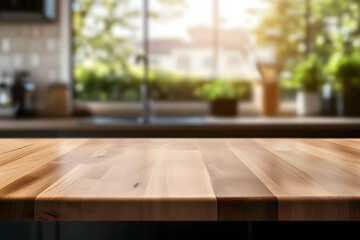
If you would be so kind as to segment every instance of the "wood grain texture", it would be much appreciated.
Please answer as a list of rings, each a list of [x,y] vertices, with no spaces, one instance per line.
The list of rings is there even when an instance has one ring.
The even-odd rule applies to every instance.
[[[0,144],[0,220],[76,220],[87,221],[91,220],[150,221],[218,221],[297,220],[360,220],[360,140],[354,139],[1,139]]]
[[[234,153],[230,151],[226,142],[213,139],[204,139],[197,143],[211,177],[213,188],[218,200],[218,216],[219,220],[229,221],[242,220],[277,220],[277,203],[276,198],[262,182],[256,177],[254,173],[249,170],[243,162],[239,160]]]

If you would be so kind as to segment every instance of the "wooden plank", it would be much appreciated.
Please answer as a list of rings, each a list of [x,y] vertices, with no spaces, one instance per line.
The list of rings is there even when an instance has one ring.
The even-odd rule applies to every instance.
[[[71,155],[65,155],[64,158],[70,161],[73,159],[73,164],[66,169],[71,170],[59,175],[55,182],[49,185],[40,193],[36,197],[34,214],[36,220],[81,220],[84,218],[81,211],[83,198],[90,190],[115,164],[124,154],[128,149],[120,144],[123,141],[105,140],[94,140],[88,145],[84,145],[83,148],[72,154],[77,154],[77,156]]]
[[[81,162],[90,160],[89,156],[99,148],[98,141],[88,140],[78,147],[71,151],[62,155],[58,156],[58,158],[43,165],[41,165],[39,159],[39,168],[34,168],[29,174],[22,176],[20,174],[18,179],[10,184],[0,189],[0,213],[0,220],[34,220],[34,203],[35,199],[39,194],[65,174]]]
[[[246,161],[249,167],[257,171],[257,175],[272,191],[279,198],[279,220],[346,220],[353,219],[356,214],[350,217],[350,213],[357,208],[358,204],[353,199],[359,195],[359,178],[350,172],[345,160],[333,155],[334,149],[319,144],[319,140],[304,140],[302,139],[290,141],[286,139],[261,139],[253,140],[257,145],[255,150],[250,147],[245,151],[236,149],[237,153],[247,157]],[[254,162],[262,168],[256,169]],[[247,151],[251,151],[253,155]]]
[[[217,211],[216,198],[210,183],[210,178],[204,163],[198,150],[164,150],[156,162],[144,195],[144,220],[162,220],[179,221],[190,220],[194,221],[217,220]]]
[[[318,158],[322,158],[324,162],[328,162],[328,167],[331,165],[339,169],[357,177],[360,177],[360,161],[358,161],[360,153],[360,150],[355,149],[347,145],[340,144],[345,140],[339,140],[335,143],[327,141],[321,140],[314,141],[312,140],[302,140],[298,142],[298,147],[300,151],[307,153]]]
[[[98,179],[89,179],[85,176],[91,169],[96,170],[100,165],[85,166],[81,165],[76,167],[39,195],[36,201],[36,220],[70,220],[79,219],[94,220],[216,220],[216,198],[211,188],[206,169],[198,153],[185,153],[190,155],[182,158],[182,151],[174,153],[166,151],[163,144],[147,144],[138,146],[127,151],[123,157],[114,159],[109,170]],[[164,180],[164,185],[158,186],[153,183]],[[198,186],[192,190],[191,186]]]
[[[1,188],[11,183],[19,178],[19,177],[24,176],[30,173],[36,169],[56,159],[66,153],[71,151],[82,144],[88,140],[80,139],[72,139],[70,140],[61,140],[49,141],[49,144],[46,145],[46,148],[42,148],[41,150],[36,150],[32,149],[23,156],[20,157],[22,161],[13,161],[9,163],[2,166],[0,174],[0,188]]]
[[[279,197],[279,220],[282,221],[346,221],[350,220],[350,214],[349,199],[341,197],[325,196],[317,197],[309,196],[287,197],[281,196],[283,197]]]
[[[257,143],[253,140],[229,140],[230,148],[244,163],[268,188],[275,196],[327,196],[331,195],[332,190],[318,183],[307,173],[300,170],[264,148],[262,145]],[[270,142],[274,140],[266,140]]]
[[[226,142],[213,139],[204,139],[196,141],[199,148],[210,175],[212,185],[218,201],[218,220],[223,221],[232,221],[236,220],[251,221],[256,221],[277,220],[277,199],[270,191],[256,176],[229,148]]]
[[[333,159],[329,150],[322,145],[316,146],[319,141],[315,140],[307,140],[305,145],[302,140],[297,141],[296,144],[290,144],[283,140],[278,140],[270,142],[262,140],[258,140],[261,145],[270,152],[279,157],[284,161],[310,176],[312,181],[316,182],[331,190],[330,196],[360,196],[359,187],[359,181],[360,173],[349,174],[354,166],[352,165],[344,164],[346,161],[337,161],[340,159]],[[280,150],[276,149],[277,144],[283,148]]]
[[[348,212],[346,206],[346,202],[338,201],[322,201],[322,199],[327,199],[334,195],[334,190],[331,186],[325,185],[317,180],[309,171],[304,171],[291,164],[279,156],[266,149],[267,143],[271,144],[275,149],[284,151],[284,149],[291,148],[297,141],[281,141],[281,143],[274,140],[263,140],[259,141],[249,140],[247,144],[241,140],[231,141],[231,149],[259,178],[275,195],[278,199],[278,216],[279,220],[319,220],[328,218],[332,220],[336,219],[343,220],[348,217]],[[331,209],[335,206],[338,207],[341,214],[334,216]],[[304,157],[296,154],[292,157],[296,157],[299,162],[305,161]],[[319,210],[319,206],[322,206],[323,210]],[[336,202],[336,204],[326,204],[331,203]],[[346,213],[344,213],[343,209],[346,209]]]
[[[30,146],[36,143],[38,146],[41,141],[42,140],[36,139],[30,139],[26,140],[22,139],[1,139],[0,144],[0,154],[1,156],[6,153],[15,152],[25,147]],[[42,142],[44,143],[48,142],[43,140]]]
[[[143,141],[143,140],[133,140],[131,145],[128,148],[123,157],[119,159],[111,167],[88,192],[84,197],[90,201],[84,201],[81,210],[82,214],[86,219],[93,220],[106,220],[129,221],[139,221],[143,220],[143,200],[147,185],[151,176],[154,165],[164,147],[164,143],[157,143],[152,140]]]

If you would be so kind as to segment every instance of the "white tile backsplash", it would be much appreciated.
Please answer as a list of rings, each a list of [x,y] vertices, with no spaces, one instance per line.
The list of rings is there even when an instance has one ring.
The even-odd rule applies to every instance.
[[[8,72],[11,68],[12,70],[12,60],[11,55],[1,54],[0,53],[0,76],[2,75],[1,73],[4,71]]]
[[[21,70],[25,68],[23,59],[23,55],[21,54],[14,54],[13,57],[13,64],[14,70]]]
[[[11,52],[14,53],[26,53],[27,51],[27,47],[28,41],[26,39],[20,38],[15,38],[11,39]]]
[[[3,38],[1,41],[1,51],[4,53],[9,53],[11,50],[11,43],[9,38]]]
[[[9,26],[0,25],[0,77],[3,72],[12,72],[18,70],[26,70],[30,71],[32,80],[33,80],[36,86],[37,98],[36,107],[40,112],[45,110],[44,99],[46,99],[46,91],[48,84],[58,81],[60,69],[60,54],[58,32],[57,24],[51,24],[41,25],[37,24],[31,25],[17,25],[13,24]]]
[[[31,27],[30,30],[30,36],[33,38],[38,38],[42,37],[41,32],[41,26],[37,25],[35,25]]]
[[[67,36],[64,32],[59,32],[62,30],[70,32],[69,23],[63,16],[70,17],[69,12],[64,14],[64,9],[70,9],[70,0],[61,0],[59,4],[64,6],[60,8],[59,21],[52,23],[0,23],[0,76],[5,72],[12,72],[16,70],[27,70],[31,72],[31,77],[36,85],[37,96],[38,100],[36,104],[38,109],[43,109],[46,104],[46,92],[49,84],[60,80],[60,76],[68,74],[63,74],[66,59],[61,58],[67,50],[66,46]],[[60,65],[61,60],[62,66]]]
[[[17,28],[12,25],[6,25],[2,24],[1,26],[0,24],[0,38],[3,37],[12,38],[10,37],[15,37],[17,33]]]
[[[37,39],[31,38],[33,39],[29,39],[28,44],[28,51],[31,52],[44,53],[45,51],[46,46],[45,43],[44,39]]]
[[[60,68],[59,63],[59,56],[60,52],[58,43],[59,39],[55,37],[49,37],[57,35],[58,28],[57,24],[36,24],[18,25],[12,24],[8,26],[4,25],[0,25],[0,55],[1,59],[0,64],[0,72],[7,68],[7,71],[18,70],[30,70],[32,75],[39,75],[39,71],[43,73],[43,78],[48,79],[49,77],[48,68],[55,69],[55,72],[59,72]],[[6,62],[5,59],[9,59]]]
[[[19,25],[17,28],[17,37],[22,38],[29,38],[30,36],[30,31],[31,25]]]
[[[40,55],[35,53],[36,54],[30,54],[29,59],[29,65],[32,69],[37,68],[40,66]]]
[[[56,70],[57,69],[50,69],[48,72],[48,78],[50,82],[54,82],[58,81],[58,74]]]
[[[56,51],[57,47],[57,41],[55,39],[49,38],[50,39],[46,39],[46,45],[48,54],[49,53],[54,53]]]
[[[43,54],[42,57],[42,67],[51,68],[57,68],[59,64],[59,60],[60,60],[58,56],[53,54]]]
[[[57,39],[59,36],[59,30],[58,26],[44,26],[41,28],[42,32],[42,37],[47,38],[52,38]]]

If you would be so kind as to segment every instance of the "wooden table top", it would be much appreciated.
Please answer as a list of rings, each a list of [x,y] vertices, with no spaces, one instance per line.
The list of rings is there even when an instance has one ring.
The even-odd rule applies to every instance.
[[[123,220],[127,221],[150,220],[170,221],[205,220],[360,220],[360,140],[352,139],[0,139],[0,220]]]

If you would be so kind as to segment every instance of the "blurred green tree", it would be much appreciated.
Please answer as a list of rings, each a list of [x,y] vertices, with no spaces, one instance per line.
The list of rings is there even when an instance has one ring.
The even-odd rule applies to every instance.
[[[136,51],[136,39],[141,38],[142,16],[142,0],[132,1],[134,0],[75,0],[73,6],[73,20],[74,42],[74,50],[78,61],[86,60],[89,61],[102,61],[107,63],[111,63],[116,67],[126,70],[128,67],[128,56]],[[175,10],[179,8],[173,8],[184,2],[184,0],[155,0],[164,7],[163,12],[149,12],[150,18],[159,19],[163,17],[168,17],[170,11],[172,16],[177,16]]]
[[[137,54],[141,54],[140,46],[142,41],[141,32],[142,26],[143,0],[75,0],[72,7],[73,11],[73,49],[75,56],[75,91],[81,98],[102,100],[117,99],[126,99],[133,100],[138,98],[135,88],[127,89],[119,89],[115,86],[127,86],[125,85],[137,86],[143,78],[143,73],[142,68],[136,68],[133,63]],[[157,2],[160,7],[158,12],[150,11],[148,17],[154,19],[167,19],[173,17],[178,17],[182,12],[181,10],[185,0],[152,0]],[[118,81],[122,81],[121,85]]]
[[[310,0],[264,0],[270,4],[270,8],[265,14],[261,23],[258,28],[254,31],[257,37],[258,43],[262,45],[270,45],[276,48],[277,57],[277,61],[284,66],[285,70],[293,71],[296,65],[305,59],[312,53],[316,53],[323,62],[327,62],[332,57],[342,54],[350,54],[360,48],[360,0]]]

